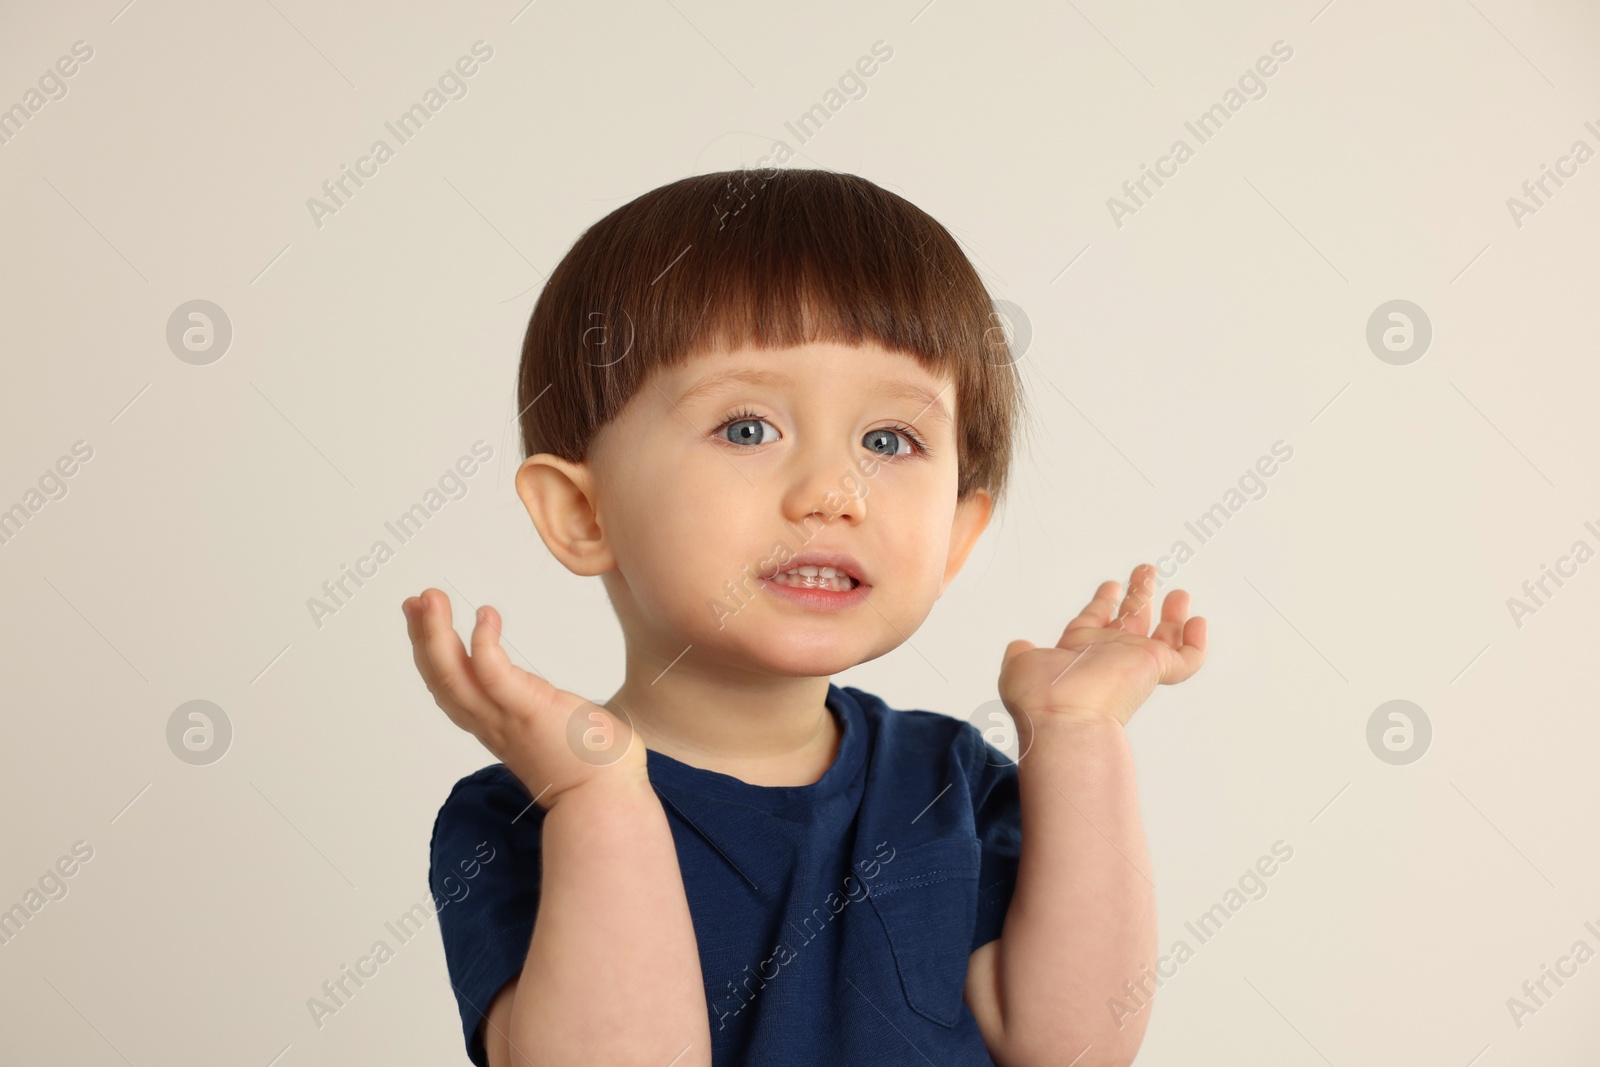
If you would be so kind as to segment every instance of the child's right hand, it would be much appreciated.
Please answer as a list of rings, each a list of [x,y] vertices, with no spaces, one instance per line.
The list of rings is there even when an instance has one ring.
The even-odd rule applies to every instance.
[[[646,748],[625,720],[600,705],[553,686],[547,680],[513,665],[499,644],[502,621],[493,607],[480,608],[473,632],[471,657],[453,628],[450,600],[443,592],[432,588],[402,603],[417,668],[437,704],[455,724],[469,732],[514,773],[546,811],[567,791],[590,782],[615,781],[648,786]]]

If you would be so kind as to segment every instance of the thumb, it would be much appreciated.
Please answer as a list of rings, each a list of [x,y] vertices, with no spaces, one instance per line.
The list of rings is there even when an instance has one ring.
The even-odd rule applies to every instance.
[[[1031,650],[1035,648],[1034,644],[1024,639],[1018,639],[1010,642],[1006,647],[1003,655],[1002,666],[1009,662],[1018,653]]]

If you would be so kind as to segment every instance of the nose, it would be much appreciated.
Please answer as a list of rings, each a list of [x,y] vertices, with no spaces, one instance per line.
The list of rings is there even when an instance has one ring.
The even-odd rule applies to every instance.
[[[868,488],[865,477],[853,461],[853,450],[821,446],[796,450],[793,475],[783,500],[784,516],[791,522],[798,522],[813,515],[821,516],[825,522],[837,519],[856,524],[866,518],[866,499]]]

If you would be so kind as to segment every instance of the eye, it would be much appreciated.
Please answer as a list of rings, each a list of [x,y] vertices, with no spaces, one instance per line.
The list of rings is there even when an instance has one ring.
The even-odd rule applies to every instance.
[[[776,439],[779,435],[775,426],[754,412],[748,411],[741,411],[722,423],[716,431],[718,436],[732,444],[749,445],[760,445]],[[762,426],[771,430],[770,434],[763,433]]]
[[[920,439],[908,427],[897,426],[878,428],[868,432],[863,439],[863,443],[868,449],[889,457],[901,456],[914,452],[926,454],[927,450]],[[903,447],[897,444],[897,437],[908,443]]]

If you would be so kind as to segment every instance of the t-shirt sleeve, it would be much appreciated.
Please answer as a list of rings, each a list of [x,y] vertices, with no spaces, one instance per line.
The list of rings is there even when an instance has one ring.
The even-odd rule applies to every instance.
[[[1017,764],[986,740],[974,725],[963,721],[956,743],[971,791],[975,828],[981,848],[977,918],[971,950],[1000,937],[1015,886],[1021,850],[1021,811]]]
[[[521,972],[528,953],[537,906],[540,875],[540,830],[543,814],[519,780],[500,763],[458,780],[438,813],[431,836],[429,878],[450,981],[456,998],[469,1060],[480,1067],[488,1067],[487,1052],[479,1027],[495,994]]]

